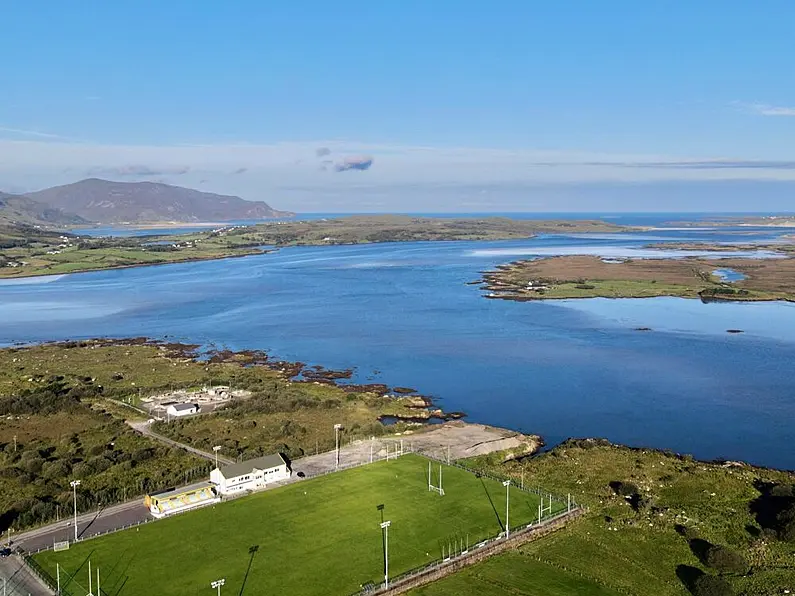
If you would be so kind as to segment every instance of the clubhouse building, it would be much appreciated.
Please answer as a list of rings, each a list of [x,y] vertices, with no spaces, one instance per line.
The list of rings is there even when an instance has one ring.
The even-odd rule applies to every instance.
[[[230,465],[212,470],[210,476],[210,480],[214,485],[219,494],[224,495],[234,494],[249,490],[256,490],[264,487],[270,483],[289,479],[292,472],[282,455],[277,453]]]

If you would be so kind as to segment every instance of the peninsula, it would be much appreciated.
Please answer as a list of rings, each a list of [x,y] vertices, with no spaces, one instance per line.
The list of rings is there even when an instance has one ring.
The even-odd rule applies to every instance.
[[[63,524],[73,505],[70,479],[82,479],[75,493],[81,529],[99,533],[148,516],[139,498],[144,493],[205,478],[212,464],[212,446],[220,446],[219,460],[226,462],[274,451],[285,453],[299,470],[323,464],[322,477],[345,483],[374,476],[381,485],[404,465],[390,462],[389,474],[379,476],[379,464],[334,476],[334,461],[321,453],[335,447],[334,424],[342,423],[344,457],[366,457],[372,447],[395,450],[405,441],[458,466],[444,469],[448,484],[465,468],[483,478],[471,503],[490,503],[489,514],[501,492],[486,483],[508,477],[515,487],[543,487],[588,507],[577,523],[474,565],[415,594],[514,594],[519,587],[565,586],[549,594],[657,594],[674,596],[706,577],[726,587],[720,594],[779,594],[790,585],[795,544],[795,476],[789,472],[759,468],[738,462],[701,462],[683,454],[615,445],[603,439],[567,440],[544,454],[532,455],[541,443],[539,437],[457,421],[430,427],[402,423],[388,428],[377,420],[382,413],[408,411],[420,405],[417,397],[394,397],[378,386],[346,386],[335,383],[349,374],[274,360],[259,351],[199,353],[196,347],[137,339],[108,339],[1,349],[0,358],[0,531],[13,527],[13,547],[35,552],[70,534]],[[76,570],[91,549],[93,561],[104,559],[103,581],[116,581],[114,561],[128,552],[115,546],[150,540],[204,541],[207,515],[230,515],[233,507],[260,510],[303,502],[323,490],[323,480],[297,478],[298,486],[221,505],[210,513],[184,513],[170,525],[158,524],[73,544],[69,551],[44,550],[33,559],[53,574]],[[213,409],[203,400],[201,414],[175,421],[145,424],[155,405],[151,397],[171,393],[177,400],[203,392],[215,399],[227,391],[226,401]],[[358,492],[335,490],[312,504],[333,521],[343,511],[369,511]],[[131,583],[157,573],[166,593],[178,593],[160,567],[143,565],[139,557],[123,571]],[[449,497],[428,499],[424,483],[413,501],[442,507],[462,490],[454,484]],[[277,565],[262,581],[296,582],[300,581]],[[302,534],[286,532],[279,548],[298,550]],[[175,561],[214,554],[203,547],[189,554],[174,548]],[[515,577],[510,586],[492,583],[494,577]],[[377,567],[357,561],[365,578]],[[399,507],[391,492],[388,505],[393,516]],[[235,532],[226,532],[224,540],[236,543]],[[533,498],[530,492],[514,494],[513,498]],[[23,532],[28,527],[45,525],[35,532]],[[417,478],[425,482],[424,463]],[[182,533],[168,533],[177,523]]]
[[[701,299],[705,301],[726,300],[756,301],[795,300],[795,258],[757,259],[730,258],[726,259],[682,258],[636,259],[605,259],[594,256],[558,256],[534,260],[524,260],[498,266],[496,270],[485,273],[482,279],[488,298],[515,300],[538,300],[600,297],[609,298],[639,298],[669,296]]]
[[[622,232],[633,229],[597,220],[521,220],[495,217],[483,218],[436,218],[394,215],[356,216],[306,221],[275,221],[249,226],[226,225],[211,230],[177,235],[156,235],[101,238],[45,231],[36,227],[0,226],[0,278],[16,278],[128,267],[236,257],[259,254],[281,247],[290,246],[357,244],[385,242],[486,240],[523,239],[542,233]]]

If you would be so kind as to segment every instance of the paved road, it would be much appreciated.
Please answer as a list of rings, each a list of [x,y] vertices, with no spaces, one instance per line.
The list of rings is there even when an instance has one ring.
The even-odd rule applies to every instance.
[[[449,451],[452,460],[511,448],[521,449],[533,440],[517,433],[480,425],[453,422],[439,426],[427,432],[367,440],[357,441],[341,446],[339,466],[344,468],[368,462],[372,459],[383,459],[387,453],[396,454],[402,447],[404,451],[415,451],[444,458]],[[118,528],[146,522],[153,520],[143,503],[143,498],[112,506],[99,511],[78,516],[78,537],[85,538]],[[74,540],[74,531],[71,520],[63,520],[54,524],[15,536],[14,544],[30,552],[51,547],[54,541]],[[266,490],[301,480],[299,473],[310,476],[331,472],[336,469],[336,453],[332,451],[293,460],[291,466],[293,473],[290,479],[269,485]],[[214,455],[204,454],[214,460]]]
[[[3,591],[4,596],[50,596],[54,593],[45,586],[35,577],[30,573],[22,561],[18,556],[13,556],[0,559],[0,587]]]
[[[150,425],[146,422],[139,422],[127,421],[130,427],[141,434],[163,443],[172,447],[176,447],[181,448],[198,456],[209,460],[215,463],[217,456],[213,453],[206,452],[180,442],[175,441],[157,433],[153,432]],[[234,460],[219,455],[217,458],[218,462],[227,465],[235,464]]]

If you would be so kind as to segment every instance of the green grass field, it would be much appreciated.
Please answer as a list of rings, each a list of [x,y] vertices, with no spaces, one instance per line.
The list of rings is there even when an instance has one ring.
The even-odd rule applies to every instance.
[[[385,504],[384,517],[392,522],[389,532],[390,577],[441,558],[443,544],[467,538],[470,545],[501,532],[505,511],[505,488],[498,482],[481,478],[457,468],[443,466],[445,497],[427,490],[427,460],[419,456],[409,454],[397,460],[379,463],[306,481],[171,518],[75,545],[69,551],[40,553],[36,559],[54,575],[57,562],[66,571],[87,584],[87,560],[101,569],[103,593],[122,596],[149,593],[180,596],[210,593],[210,581],[226,577],[225,594],[349,594],[369,583],[379,583],[384,576],[379,504]],[[510,518],[512,528],[537,519],[537,497],[511,487]]]
[[[519,552],[506,552],[477,565],[411,592],[415,596],[483,595],[498,596],[619,596],[619,592],[614,591],[595,582],[572,573],[566,573],[559,568],[544,562],[538,561]]]
[[[587,441],[574,441],[527,460],[504,462],[499,451],[467,461],[469,466],[530,481],[563,492],[570,492],[590,510],[576,524],[478,564],[409,594],[420,596],[551,596],[574,594],[581,596],[686,596],[691,593],[680,575],[681,568],[717,574],[702,561],[678,528],[685,527],[702,541],[729,547],[744,557],[753,569],[747,574],[726,573],[724,577],[738,596],[776,596],[795,592],[795,542],[783,542],[762,531],[751,504],[760,496],[759,484],[772,483],[786,486],[795,483],[795,475],[784,471],[700,462],[663,452],[605,445]],[[635,482],[648,504],[636,511],[624,497],[615,493],[610,483],[616,480]]]

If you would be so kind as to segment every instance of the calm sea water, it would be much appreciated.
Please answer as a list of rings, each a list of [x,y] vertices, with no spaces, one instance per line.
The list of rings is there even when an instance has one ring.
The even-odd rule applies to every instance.
[[[739,230],[658,230],[634,234],[550,235],[523,241],[476,243],[404,243],[358,246],[289,248],[270,254],[238,259],[89,273],[0,284],[0,344],[73,338],[141,336],[163,337],[237,349],[260,347],[279,357],[340,368],[355,367],[357,379],[412,386],[435,397],[445,409],[466,411],[468,419],[542,434],[550,443],[572,436],[600,436],[631,445],[668,448],[706,458],[742,459],[768,466],[795,468],[795,376],[795,303],[702,304],[698,301],[670,298],[635,300],[581,300],[523,303],[485,299],[477,286],[468,285],[481,271],[516,258],[555,254],[594,254],[606,256],[648,256],[648,242],[699,241],[744,242],[773,239],[783,231],[747,228]],[[672,220],[659,216],[647,226]],[[727,334],[726,329],[743,329],[744,334]],[[740,253],[753,259],[763,255]]]

